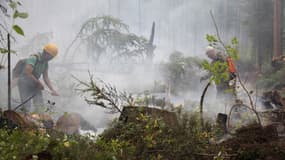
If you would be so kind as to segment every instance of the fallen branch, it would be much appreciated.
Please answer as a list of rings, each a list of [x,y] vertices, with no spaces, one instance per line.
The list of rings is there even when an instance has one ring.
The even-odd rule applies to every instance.
[[[222,40],[220,36],[219,30],[216,22],[213,14],[211,10],[210,13],[210,14],[215,27],[217,35],[217,37],[220,43],[221,43],[225,50],[226,52],[226,46]]]
[[[89,98],[85,97],[85,101],[89,104],[93,105],[97,105],[103,108],[110,110],[110,113],[118,113],[116,112],[122,113],[122,106],[127,105],[131,106],[132,101],[132,97],[125,92],[121,92],[116,89],[115,87],[105,83],[104,81],[98,79],[99,83],[95,82],[92,75],[91,76],[89,72],[90,80],[90,82],[84,82],[73,76],[73,78],[77,80],[83,87],[82,89],[76,89],[84,93],[88,93],[91,97]],[[100,84],[101,86],[97,85]]]

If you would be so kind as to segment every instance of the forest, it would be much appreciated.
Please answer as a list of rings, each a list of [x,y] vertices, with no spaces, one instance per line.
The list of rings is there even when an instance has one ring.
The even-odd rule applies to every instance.
[[[285,84],[283,80],[285,76],[285,4],[282,0],[161,0],[88,0],[84,1],[62,0],[0,0],[0,160],[111,160],[285,160]]]

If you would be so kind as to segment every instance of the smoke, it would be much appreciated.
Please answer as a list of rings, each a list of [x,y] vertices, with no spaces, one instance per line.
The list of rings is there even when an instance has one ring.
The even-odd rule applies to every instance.
[[[175,1],[171,0],[148,0],[144,1],[138,0],[87,0],[83,1],[67,0],[30,0],[23,2],[23,9],[29,13],[29,18],[18,22],[25,32],[26,37],[17,37],[17,41],[13,47],[19,48],[18,55],[13,56],[13,65],[19,59],[23,57],[21,53],[21,46],[27,45],[27,41],[36,35],[42,33],[53,33],[49,41],[57,43],[60,49],[59,56],[50,63],[49,75],[54,85],[61,95],[60,97],[53,97],[46,93],[45,98],[56,102],[59,111],[64,112],[77,112],[81,114],[89,121],[97,127],[106,125],[113,116],[105,113],[103,109],[93,106],[89,106],[85,103],[84,98],[75,91],[77,82],[70,76],[73,75],[84,82],[89,80],[88,70],[95,76],[117,87],[119,90],[131,92],[140,92],[148,89],[152,87],[154,81],[163,79],[159,69],[155,66],[163,61],[167,61],[169,54],[174,50],[180,50],[188,56],[196,56],[204,58],[204,49],[207,44],[205,37],[206,33],[215,34],[215,30],[210,18],[209,11],[211,10],[218,15],[221,4],[221,0],[179,0]],[[150,63],[126,66],[127,71],[120,70],[118,64],[106,64],[99,66],[93,61],[88,58],[87,53],[79,51],[74,54],[73,59],[63,63],[64,55],[65,51],[77,34],[83,23],[89,18],[104,15],[109,15],[121,19],[124,23],[129,25],[131,32],[149,38],[152,22],[156,22],[156,30],[154,42],[156,49],[155,48],[154,66],[149,66]],[[198,91],[191,91],[187,94],[177,97],[173,96],[173,99],[179,99],[177,103],[181,103],[184,99],[199,100],[202,89]],[[215,91],[214,86],[207,98],[207,103],[215,104]],[[209,107],[207,110],[222,111],[224,107],[214,108]],[[1,83],[1,91],[5,88],[5,83]],[[217,16],[218,24],[222,20]],[[38,46],[37,50],[41,50],[42,46]],[[197,82],[197,85],[204,85]],[[6,95],[1,92],[1,95]]]
[[[86,0],[83,2],[63,0],[59,1],[53,0],[47,2],[43,0],[31,0],[24,3],[24,7],[30,15],[28,20],[20,22],[26,33],[25,39],[30,38],[37,33],[52,32],[54,36],[52,40],[59,44],[62,53],[75,37],[84,21],[91,17],[106,15],[110,15],[116,18],[122,19],[124,23],[129,24],[131,32],[144,36],[149,38],[152,22],[155,21],[157,25],[155,39],[156,53],[158,61],[166,57],[166,54],[173,50],[181,50],[190,55],[199,55],[203,54],[205,46],[207,46],[207,42],[205,38],[206,33],[215,34],[215,29],[210,18],[209,11],[212,10],[216,16],[217,14],[217,20],[220,25],[223,22],[219,18],[219,8],[222,8],[222,3],[218,0],[207,1],[203,0],[194,0],[190,1],[182,0],[177,1],[167,0],[152,0],[148,1],[128,0],[121,1],[117,0],[108,1],[100,0]]]

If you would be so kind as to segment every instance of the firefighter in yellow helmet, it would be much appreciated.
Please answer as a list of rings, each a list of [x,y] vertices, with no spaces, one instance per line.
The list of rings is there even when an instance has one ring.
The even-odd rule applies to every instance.
[[[42,82],[43,81],[40,81],[41,76],[43,76],[43,79],[48,88],[49,88],[51,95],[55,96],[59,96],[58,92],[54,89],[49,78],[48,73],[48,62],[54,58],[58,53],[58,46],[52,43],[50,43],[45,45],[42,51],[36,54],[30,56],[29,58],[25,59],[25,62],[22,71],[19,76],[18,85],[20,96],[22,103],[24,103],[22,109],[23,111],[27,112],[31,111],[31,99],[37,111],[38,107],[43,106],[44,102],[42,92],[43,89],[44,91],[44,86]]]

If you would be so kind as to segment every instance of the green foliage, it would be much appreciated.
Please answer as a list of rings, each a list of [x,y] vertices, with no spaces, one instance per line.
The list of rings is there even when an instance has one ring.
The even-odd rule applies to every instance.
[[[206,37],[207,40],[210,46],[214,47],[217,50],[222,50],[220,54],[218,54],[218,60],[212,63],[207,62],[209,61],[204,60],[201,64],[204,70],[208,71],[211,74],[210,81],[214,81],[216,84],[220,84],[222,82],[229,80],[229,76],[228,67],[227,60],[226,62],[227,57],[231,57],[233,60],[237,60],[239,59],[238,48],[239,41],[238,40],[236,37],[232,38],[231,42],[229,45],[225,45],[221,40],[216,37],[217,36],[207,34]],[[225,54],[227,55],[223,55],[223,52],[227,53]]]
[[[224,43],[220,41],[222,40],[219,40],[216,36],[212,35],[206,34],[206,38],[209,44],[209,46],[211,46],[217,49],[218,50],[220,50],[225,51],[225,52],[227,55],[235,60],[238,60],[239,58],[238,50],[239,42],[237,38],[235,37],[234,36],[231,40],[231,43],[228,45],[222,44]]]
[[[235,36],[233,39],[232,37],[231,43],[230,45],[226,45],[226,51],[229,56],[230,57],[234,59],[234,60],[238,60],[239,59],[238,48],[239,42],[237,38]]]
[[[206,34],[206,38],[207,40],[210,44],[208,45],[212,46],[217,45],[218,40],[216,36],[212,35]]]
[[[128,32],[128,26],[121,21],[121,20],[114,18],[110,16],[103,16],[101,17],[94,17],[89,19],[85,22],[83,24],[80,31],[80,36],[86,36],[94,34],[95,31],[96,33],[96,30],[106,29],[107,30],[111,29],[116,30],[122,32]]]
[[[22,28],[19,25],[15,24],[14,23],[15,19],[19,18],[24,19],[28,18],[28,13],[24,12],[20,12],[18,8],[20,8],[18,7],[23,5],[18,1],[11,0],[10,2],[9,0],[9,5],[12,10],[13,13],[12,14],[13,20],[12,29],[17,33],[20,35],[24,36],[24,32]]]
[[[108,16],[103,16],[101,17],[97,17],[88,19],[82,26],[78,35],[82,42],[86,43],[87,48],[91,53],[92,57],[97,61],[100,59],[103,54],[108,57],[112,60],[125,59],[130,58],[134,60],[144,58],[148,56],[148,42],[146,38],[138,36],[129,32],[128,26],[118,19]]]
[[[0,129],[0,153],[1,155],[0,160],[25,159],[28,157],[33,157],[41,159],[38,153],[44,152],[48,153],[53,157],[51,158],[56,160],[67,159],[76,159],[74,160],[89,159],[111,160],[118,159],[131,159],[127,157],[132,155],[133,150],[134,152],[134,147],[130,145],[127,141],[120,141],[116,140],[108,141],[98,138],[97,140],[93,140],[89,138],[78,135],[73,135],[67,136],[56,132],[52,132],[49,134],[32,131],[26,131],[16,130],[9,132],[3,129]]]
[[[135,147],[131,145],[128,141],[123,141],[116,139],[112,139],[111,141],[107,141],[102,138],[98,138],[97,142],[95,143],[99,146],[100,152],[98,152],[96,158],[99,159],[107,159],[112,160],[116,159],[121,160],[127,159],[125,160],[131,159],[135,151]],[[87,158],[89,158],[88,156]]]
[[[16,9],[17,7],[17,3],[14,1],[10,1],[9,5],[12,9]]]
[[[24,12],[20,12],[16,10],[14,13],[13,18],[16,19],[18,17],[24,19],[28,18],[28,13]]]
[[[78,135],[66,135],[51,130],[46,133],[44,131],[26,130],[25,131],[19,130],[8,131],[4,129],[0,129],[0,148],[1,160],[12,159],[27,159],[27,157],[42,158],[39,153],[46,152],[55,160],[68,159],[73,159],[77,160],[84,159],[113,160],[154,159],[152,160],[163,159],[197,159],[195,155],[198,153],[205,153],[209,147],[208,140],[212,133],[208,131],[212,129],[209,126],[206,130],[202,131],[199,121],[199,116],[195,114],[184,113],[179,116],[178,121],[179,123],[175,126],[170,126],[164,122],[161,118],[154,118],[148,115],[141,114],[136,118],[136,122],[130,122],[126,123],[119,121],[115,121],[103,134],[98,137],[85,137]],[[221,148],[215,146],[215,149],[214,153]]]
[[[17,25],[13,25],[13,28],[15,32],[23,36],[24,36],[24,32],[21,27]]]
[[[19,11],[20,6],[22,6],[21,2],[15,0],[3,1],[3,3],[8,3],[8,8],[7,8],[2,5],[1,6],[1,10],[0,14],[3,14],[2,18],[3,17],[4,17],[0,22],[0,36],[2,37],[0,40],[0,54],[3,54],[8,53],[8,49],[5,48],[7,43],[3,36],[7,34],[10,34],[11,39],[15,40],[15,38],[13,37],[11,32],[14,31],[18,34],[24,36],[24,32],[22,28],[19,25],[15,24],[15,20],[18,18],[24,19],[28,17],[28,13]],[[2,57],[2,61],[0,63],[1,68],[1,70],[3,65],[1,63],[4,63]],[[10,51],[11,53],[15,53],[15,51]],[[9,24],[8,26],[6,25]]]
[[[228,66],[227,62],[225,62],[217,61],[211,64],[207,61],[206,60],[202,62],[202,65],[204,69],[210,72],[212,76],[211,75],[210,81],[214,81],[217,84],[221,84],[219,83],[224,82],[228,80],[229,80]]]
[[[199,81],[198,77],[199,70],[200,70],[202,66],[201,67],[202,60],[196,57],[187,57],[183,55],[184,54],[178,51],[174,51],[169,57],[169,58],[168,62],[161,65],[161,70],[164,76],[166,82],[167,81],[168,82],[170,86],[176,86],[171,88],[172,92],[176,93],[180,91],[185,91],[193,89],[193,90],[198,89],[197,83],[195,82]]]
[[[22,28],[19,25],[15,24],[15,20],[19,18],[24,19],[28,17],[28,13],[24,12],[20,12],[19,9],[22,5],[20,1],[14,0],[6,0],[8,1],[3,1],[3,3],[7,3],[8,8],[7,8],[0,4],[1,10],[0,14],[2,14],[3,19],[1,19],[0,24],[0,36],[2,37],[0,40],[0,53],[3,54],[8,53],[8,49],[6,49],[7,39],[2,38],[4,37],[9,33],[12,40],[16,40],[15,39],[12,34],[12,31],[14,31],[18,34],[24,36],[24,32]],[[0,68],[2,69],[4,65],[1,63],[5,63],[3,61],[3,56],[2,59],[0,63]],[[15,53],[15,51],[10,51],[11,53]],[[4,56],[6,55],[1,55]]]
[[[133,98],[125,92],[118,91],[115,87],[105,83],[105,82],[101,80],[95,81],[92,75],[90,75],[90,80],[89,82],[85,82],[81,81],[74,77],[80,84],[82,88],[78,89],[80,92],[89,95],[85,99],[86,102],[91,105],[96,105],[104,108],[110,111],[110,113],[114,113],[121,112],[124,105],[127,106],[132,106],[134,102],[133,103]]]
[[[0,129],[0,153],[1,157],[0,158],[1,160],[16,159],[20,159],[27,156],[31,154],[36,154],[41,151],[46,149],[49,142],[49,140],[47,136],[42,135],[38,133],[27,132],[23,132],[19,130],[15,130],[11,133],[6,130]]]
[[[8,50],[4,48],[0,48],[0,53],[3,54],[8,53]],[[17,52],[13,50],[9,51],[12,53],[16,53]]]
[[[135,147],[135,151],[132,159],[196,159],[195,154],[203,152],[208,144],[209,132],[205,131],[201,131],[201,127],[199,121],[198,116],[194,114],[184,114],[179,117],[179,122],[177,126],[170,126],[164,123],[165,122],[161,119],[154,118],[148,115],[141,114],[136,118],[136,122],[129,122],[125,123],[121,122],[117,122],[102,134],[102,138],[103,138],[107,141],[111,141],[114,139],[121,141],[128,141],[131,145]]]

